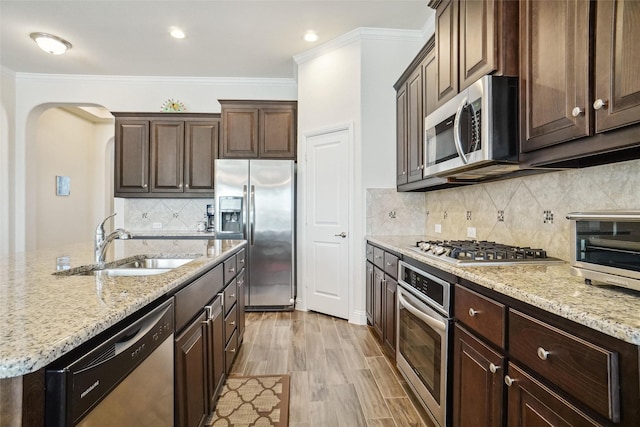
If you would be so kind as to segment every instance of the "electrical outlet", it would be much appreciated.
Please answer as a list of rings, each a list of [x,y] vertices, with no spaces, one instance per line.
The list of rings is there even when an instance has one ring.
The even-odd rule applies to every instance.
[[[162,223],[160,222],[153,222],[152,224],[152,228],[155,229],[162,229]]]
[[[435,224],[435,228],[434,229],[435,233],[440,233],[442,232],[442,228],[441,224]]]
[[[467,227],[467,237],[472,238],[476,238],[476,228],[474,227]]]

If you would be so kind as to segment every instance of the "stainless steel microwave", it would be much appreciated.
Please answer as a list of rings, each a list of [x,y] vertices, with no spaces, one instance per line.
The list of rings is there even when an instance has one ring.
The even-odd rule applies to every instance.
[[[601,211],[599,212],[578,212],[570,213],[566,216],[571,222],[572,245],[571,250],[571,273],[576,276],[583,277],[587,283],[594,283],[619,286],[640,291],[640,211]]]
[[[488,76],[483,77],[457,95],[425,118],[424,127],[424,177],[451,177],[461,179],[478,179],[513,171],[518,169],[518,79],[514,77]]]

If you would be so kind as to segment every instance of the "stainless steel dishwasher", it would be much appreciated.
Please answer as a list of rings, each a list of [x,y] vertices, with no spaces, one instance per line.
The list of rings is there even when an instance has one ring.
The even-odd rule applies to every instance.
[[[173,344],[174,322],[173,300],[171,299],[132,323],[127,324],[94,346],[69,360],[65,359],[54,365],[49,366],[46,371],[46,427],[120,427],[124,426],[155,427],[172,427],[174,420],[174,382],[173,371],[174,361]]]

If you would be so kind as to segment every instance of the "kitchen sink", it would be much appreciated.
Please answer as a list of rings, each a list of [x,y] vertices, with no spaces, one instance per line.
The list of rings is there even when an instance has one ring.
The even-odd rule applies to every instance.
[[[98,276],[143,276],[163,274],[190,262],[196,258],[143,258],[119,264],[117,260],[101,269],[95,265],[79,267],[59,272],[53,273],[55,275],[60,275],[69,276],[73,275]]]

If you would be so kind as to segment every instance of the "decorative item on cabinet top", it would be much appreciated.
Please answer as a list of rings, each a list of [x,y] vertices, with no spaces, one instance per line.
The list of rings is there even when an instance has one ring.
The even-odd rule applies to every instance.
[[[163,112],[181,112],[186,111],[186,107],[185,106],[181,101],[172,99],[171,98],[166,101],[163,104],[161,108],[162,113]]]

